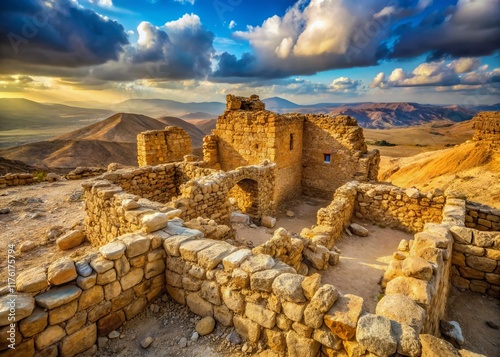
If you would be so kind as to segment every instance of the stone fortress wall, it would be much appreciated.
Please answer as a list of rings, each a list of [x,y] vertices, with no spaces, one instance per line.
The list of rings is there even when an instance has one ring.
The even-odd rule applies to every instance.
[[[296,113],[280,114],[264,110],[264,105],[257,96],[246,98],[227,95],[227,110],[218,119],[216,129],[204,141],[204,160],[209,167],[227,171],[240,166],[256,164],[266,159],[276,164],[276,177],[274,195],[275,204],[279,206],[287,199],[302,193],[332,196],[336,189],[348,181],[355,179],[362,181],[376,180],[378,169],[379,151],[367,152],[362,132],[355,119],[348,116],[339,116],[334,118],[324,115],[305,115]]]
[[[182,161],[185,155],[191,154],[192,150],[191,140],[186,131],[181,128],[173,126],[168,126],[163,130],[153,130],[140,133],[137,136],[138,160],[139,167],[161,164],[171,162]]]
[[[493,145],[500,145],[500,112],[480,112],[477,116],[473,118],[473,127],[476,131],[472,140],[477,141],[487,142]]]

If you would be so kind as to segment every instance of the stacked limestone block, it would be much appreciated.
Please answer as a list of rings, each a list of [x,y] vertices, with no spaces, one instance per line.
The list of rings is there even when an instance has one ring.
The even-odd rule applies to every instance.
[[[77,167],[77,168],[69,172],[68,174],[64,175],[65,178],[71,180],[75,180],[79,179],[92,177],[100,175],[106,172],[106,169],[95,167]]]
[[[190,219],[195,218],[199,216],[212,219],[221,224],[225,224],[229,223],[230,205],[228,198],[231,189],[242,180],[250,180],[256,182],[258,189],[258,193],[256,198],[256,209],[254,216],[258,218],[266,215],[273,216],[276,209],[275,203],[272,199],[274,190],[275,172],[276,165],[265,162],[263,164],[241,167],[235,170],[224,172],[220,171],[214,174],[191,180],[181,186],[181,197],[188,199],[193,204],[188,204],[181,198],[177,202],[173,202],[175,208],[186,209],[183,218]]]
[[[402,241],[394,255],[383,277],[382,284],[385,289],[386,297],[380,301],[377,307],[377,313],[390,317],[395,315],[394,306],[406,306],[413,311],[407,316],[419,316],[417,324],[413,323],[416,333],[439,335],[439,321],[444,316],[451,279],[452,252],[454,248],[452,235],[450,231],[451,226],[459,224],[463,227],[465,212],[465,200],[453,197],[450,195],[443,210],[443,218],[440,224],[428,223],[422,232],[415,234],[414,239],[410,241]],[[411,325],[409,317],[406,323]],[[414,303],[408,303],[410,299]]]
[[[173,221],[168,228],[173,233],[177,230],[179,234],[165,239],[164,246],[167,256],[166,275],[167,291],[174,300],[186,306],[198,316],[212,316],[219,323],[225,326],[233,326],[243,339],[253,344],[261,343],[268,349],[291,356],[306,356],[315,357],[320,351],[326,356],[347,355],[372,356],[388,356],[397,353],[404,356],[420,356],[430,352],[434,348],[426,343],[430,338],[434,344],[446,343],[429,335],[424,335],[429,318],[425,314],[434,315],[430,305],[439,304],[437,296],[433,301],[430,285],[422,297],[428,300],[415,301],[415,296],[405,296],[405,290],[395,294],[390,294],[379,304],[377,314],[366,314],[363,309],[363,298],[338,292],[333,285],[321,284],[321,276],[317,274],[305,277],[296,273],[295,269],[266,254],[260,254],[245,248],[237,248],[225,242],[205,239],[197,232],[183,230]],[[436,285],[436,294],[447,293],[433,281],[446,274],[445,268],[438,267],[435,274],[429,262],[423,271],[413,269],[409,279],[418,280],[421,274],[429,274],[427,267],[437,277],[423,283]],[[451,249],[451,240],[447,249],[433,247],[432,243],[420,250],[433,251],[436,257],[443,255],[442,251]],[[436,232],[442,236],[443,231],[436,227]],[[421,307],[421,302],[428,310]]]
[[[474,202],[467,201],[466,210],[465,223],[466,227],[473,228],[482,231],[500,231],[500,209],[497,209],[479,204]]]
[[[8,173],[8,174],[1,176],[0,177],[0,188],[4,188],[14,186],[28,185],[38,181],[33,177],[33,174],[27,173]]]
[[[352,180],[364,182],[377,179],[380,155],[377,149],[368,153],[363,134],[363,129],[358,126],[356,119],[349,116],[307,115],[304,122],[304,141],[302,162],[303,162],[302,184],[305,193],[313,195],[328,195],[333,193],[335,189]],[[325,162],[325,154],[330,155],[330,162]]]
[[[216,172],[207,176],[201,176],[206,170],[189,164],[168,164],[136,169],[125,169],[106,174],[99,178],[83,182],[88,238],[94,247],[104,244],[120,235],[138,231],[149,231],[148,225],[152,222],[163,223],[174,210],[182,219],[190,220],[199,217],[207,218],[221,224],[226,224],[229,220],[230,206],[228,195],[231,189],[239,182],[248,179],[253,180],[258,183],[257,216],[274,215],[275,207],[272,197],[275,165],[267,164],[244,167],[228,172]],[[183,184],[179,184],[178,170],[186,169],[187,175],[200,176],[192,179]]]
[[[317,226],[327,226],[333,228],[328,241],[325,245],[329,248],[333,246],[336,239],[338,239],[344,230],[350,223],[353,216],[357,192],[358,182],[354,181],[345,184],[336,190],[335,192],[333,201],[326,207],[317,211]]]
[[[437,223],[441,222],[443,209],[446,199],[441,190],[435,190],[429,193],[423,193],[413,188],[405,189],[395,186],[384,184],[366,184],[362,183],[357,188],[358,193],[356,199],[355,207],[356,217],[368,220],[373,223],[410,232],[420,232],[424,227],[425,223],[433,222]]]
[[[302,239],[291,237],[289,233],[283,228],[278,228],[270,239],[261,245],[256,247],[252,251],[253,254],[266,254],[292,267],[298,272],[300,269],[303,258],[303,253],[305,245]]]
[[[500,232],[491,231],[487,232],[460,226],[452,226],[451,231],[454,239],[452,260],[453,264],[452,273],[452,281],[453,285],[462,290],[469,290],[477,293],[486,294],[496,298],[500,298]]]
[[[163,239],[168,235],[162,232],[157,234],[128,234],[76,260],[66,257],[52,263],[48,268],[38,267],[20,273],[16,281],[16,318],[15,322],[16,348],[2,351],[1,356],[18,356],[29,357],[34,355],[71,357],[88,350],[97,351],[96,341],[99,336],[105,336],[117,329],[126,321],[131,319],[145,309],[148,305],[165,291],[165,252],[162,247]],[[0,327],[2,337],[10,326],[7,317],[9,299],[13,296],[7,295],[0,298]],[[7,347],[2,344],[2,350]]]
[[[182,161],[184,156],[187,155],[192,154],[192,148],[191,139],[189,135],[184,129],[173,126],[168,126],[163,130],[153,130],[143,132],[137,135],[138,163],[140,167],[151,165],[155,165],[178,161]]]
[[[473,140],[478,141],[489,143],[495,146],[500,145],[500,112],[496,111],[497,112],[482,112],[477,115],[472,119],[473,127],[476,131]]]

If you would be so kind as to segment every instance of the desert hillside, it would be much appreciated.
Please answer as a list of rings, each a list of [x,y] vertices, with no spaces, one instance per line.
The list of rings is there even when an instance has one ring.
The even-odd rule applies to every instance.
[[[0,149],[0,156],[10,160],[19,160],[29,165],[45,168],[74,168],[80,166],[89,166],[106,167],[111,161],[127,165],[137,165],[137,133],[148,130],[161,130],[170,125],[178,126],[186,130],[191,137],[194,147],[201,147],[204,133],[193,125],[175,117],[164,117],[156,119],[141,115],[135,114],[119,113],[97,123],[57,137],[51,140],[37,142],[10,148]]]
[[[421,189],[428,190],[433,188],[452,189],[461,191],[467,195],[469,199],[500,208],[500,147],[497,139],[491,140],[494,132],[497,138],[500,131],[495,131],[500,121],[500,112],[491,112],[489,113],[482,113],[472,120],[471,124],[477,129],[474,139],[452,148],[424,153],[409,157],[391,158],[385,157],[382,161],[379,177],[380,181],[389,181],[398,186],[407,187],[414,186]],[[479,119],[480,123],[489,122],[490,128],[495,128],[488,131],[480,130]],[[488,140],[482,140],[489,135]]]

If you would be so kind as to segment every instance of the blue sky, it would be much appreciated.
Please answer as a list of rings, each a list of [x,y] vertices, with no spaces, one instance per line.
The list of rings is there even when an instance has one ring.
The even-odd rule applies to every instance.
[[[471,105],[500,103],[500,0],[301,0],[297,1],[231,0],[7,0],[0,3],[0,97],[23,97],[39,101],[62,102],[78,100],[116,102],[132,98],[165,98],[183,101],[223,101],[227,93],[245,95],[256,93],[263,97],[280,96],[298,103],[375,101],[409,101],[425,103]]]

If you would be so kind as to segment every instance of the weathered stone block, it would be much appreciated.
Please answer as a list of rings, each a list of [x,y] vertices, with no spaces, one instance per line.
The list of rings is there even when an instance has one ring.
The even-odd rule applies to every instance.
[[[226,306],[222,305],[220,306],[214,306],[214,316],[215,320],[225,326],[232,326],[233,324],[233,313]]]
[[[77,230],[73,230],[75,231],[70,231],[67,233],[58,238],[56,241],[57,246],[62,250],[68,250],[80,245],[84,242],[85,238],[86,237],[84,232]]]
[[[148,251],[150,246],[151,240],[143,235],[136,233],[132,233],[121,236],[123,242],[126,246],[126,256],[130,258],[138,256]]]
[[[144,297],[139,297],[130,304],[125,307],[123,309],[126,315],[127,320],[130,320],[142,311],[143,311],[146,306],[148,300]]]
[[[67,257],[64,257],[51,264],[48,269],[48,275],[47,279],[51,284],[56,285],[60,285],[73,280],[77,278],[77,274],[76,270],[75,265],[72,259]]]
[[[460,355],[454,347],[448,342],[428,334],[422,334],[419,336],[422,348],[422,356],[425,357],[460,357]]]
[[[165,264],[164,260],[158,260],[146,263],[145,270],[146,271],[145,276],[146,279],[149,279],[153,277],[163,273],[165,270]]]
[[[335,350],[337,350],[341,349],[342,345],[342,339],[338,336],[332,333],[327,327],[323,326],[322,327],[314,330],[312,338],[317,341],[321,344]]]
[[[78,312],[71,318],[66,322],[65,330],[68,335],[69,335],[77,331],[83,326],[84,326],[87,320],[87,311],[83,310],[85,311],[80,311]]]
[[[385,295],[378,303],[376,307],[376,314],[409,326],[413,328],[418,334],[421,330],[423,326],[425,314],[425,310],[421,307],[412,299],[402,294],[395,294],[393,295]]]
[[[283,312],[287,318],[293,321],[299,322],[302,321],[304,315],[304,311],[307,305],[303,303],[301,304],[285,301],[282,304],[282,306]]]
[[[229,288],[222,288],[222,297],[225,305],[230,309],[236,313],[243,313],[245,305],[245,300],[243,296],[239,291],[233,290]]]
[[[315,357],[318,353],[321,344],[317,341],[309,338],[302,337],[294,331],[289,331],[286,335],[286,341],[288,352],[288,357]]]
[[[96,283],[99,285],[105,285],[110,283],[116,280],[117,275],[115,270],[113,269],[111,269],[102,274],[98,274],[97,277]]]
[[[201,297],[206,300],[215,305],[221,305],[221,301],[220,290],[218,284],[215,282],[207,281],[203,281],[201,288]]]
[[[325,324],[329,327],[332,332],[345,340],[348,340],[352,338],[356,332],[357,322],[363,310],[363,299],[355,295],[346,294],[346,295],[339,297],[335,303],[325,315],[324,320]]]
[[[92,324],[76,332],[71,335],[65,337],[62,341],[60,347],[60,353],[61,357],[72,357],[91,348],[95,343],[97,339],[97,333],[96,324]]]
[[[65,331],[58,325],[50,326],[38,335],[35,339],[36,348],[39,350],[42,350],[49,346],[58,342],[66,335]]]
[[[404,260],[402,264],[402,271],[405,276],[423,280],[428,281],[431,279],[433,273],[433,269],[430,263],[426,260],[420,257],[412,256],[414,257],[409,257]]]
[[[197,293],[191,293],[186,296],[186,303],[190,310],[197,315],[204,317],[207,316],[213,316],[213,307],[211,303],[205,300]]]
[[[422,280],[408,277],[398,277],[388,283],[386,289],[386,295],[401,294],[406,296],[417,302],[420,306],[424,307],[428,305],[431,299],[430,292],[430,288],[427,282]]]
[[[16,278],[16,292],[37,292],[46,289],[48,286],[47,276],[45,272],[45,268],[41,267],[37,267],[22,271],[21,271]]]
[[[305,277],[297,274],[285,273],[286,274],[279,275],[274,281],[272,285],[273,292],[282,300],[294,302],[298,303],[302,302],[306,302],[306,298],[303,291],[301,284]]]
[[[266,254],[257,254],[259,255],[254,255],[247,258],[241,265],[241,269],[249,273],[253,273],[264,270],[270,269],[274,267],[275,263],[274,259],[270,256]]]
[[[497,263],[495,260],[483,257],[472,256],[468,256],[467,258],[466,256],[466,261],[467,265],[476,270],[489,273],[493,272],[496,268],[497,267]]]
[[[68,285],[70,286],[66,286],[52,289],[44,293],[40,294],[35,297],[36,303],[40,306],[47,309],[53,309],[60,306],[68,303],[78,298],[82,294],[82,290],[77,287],[73,285]]]
[[[77,310],[78,306],[78,300],[74,300],[69,303],[61,306],[54,309],[50,310],[49,315],[49,321],[50,325],[54,325],[67,320],[74,316]]]
[[[391,329],[391,324],[390,320],[382,316],[370,314],[366,314],[359,319],[356,331],[356,339],[364,348],[378,356],[388,356],[394,354],[397,349],[397,342],[395,336],[393,336]]]
[[[233,322],[236,332],[245,339],[255,343],[259,340],[261,329],[259,325],[249,319],[236,315],[233,318]]]
[[[252,274],[250,278],[250,286],[252,290],[257,291],[272,292],[272,285],[276,277],[284,273],[281,271],[273,269],[265,270],[257,272]]]
[[[302,282],[302,286],[304,293],[304,294],[308,300],[311,300],[314,295],[321,285],[321,275],[317,273],[316,273],[309,276],[306,276]]]
[[[102,287],[102,286],[97,285],[83,292],[80,297],[79,302],[79,311],[86,309],[99,303],[104,300],[104,291]]]
[[[256,322],[260,325],[268,329],[272,329],[274,327],[276,320],[276,313],[272,311],[267,309],[260,305],[253,303],[249,302],[246,304],[245,313],[246,317]]]
[[[110,243],[109,243],[104,246],[100,247],[99,250],[102,255],[105,259],[114,261],[119,259],[123,256],[125,251],[127,247],[126,246],[123,242],[119,241],[115,241]]]
[[[181,255],[180,254],[179,249],[181,244],[187,241],[195,239],[195,237],[191,236],[176,235],[166,239],[165,240],[163,244],[164,248],[168,255],[177,257]]]
[[[198,264],[208,270],[212,270],[220,264],[224,258],[235,251],[236,251],[236,247],[226,243],[221,242],[199,252],[197,256],[198,260]]]
[[[130,270],[127,274],[120,279],[120,283],[123,291],[127,290],[133,287],[141,282],[144,276],[144,270],[140,268],[135,268]]]
[[[42,309],[38,307],[36,307],[29,316],[23,319],[19,323],[19,329],[22,335],[26,338],[31,337],[44,330],[48,323],[48,313]]]
[[[217,241],[210,240],[206,239],[199,239],[197,240],[192,240],[185,242],[181,243],[179,250],[180,254],[183,259],[188,261],[197,262],[197,253],[215,244]]]
[[[13,297],[9,295],[5,295],[0,298],[0,326],[8,325],[12,322],[18,322],[31,314],[35,307],[35,301],[31,295],[22,293],[24,294],[17,294]],[[11,310],[15,310],[15,321],[9,320]]]
[[[113,331],[118,329],[126,320],[124,311],[120,310],[103,317],[97,321],[97,336],[106,336]]]

